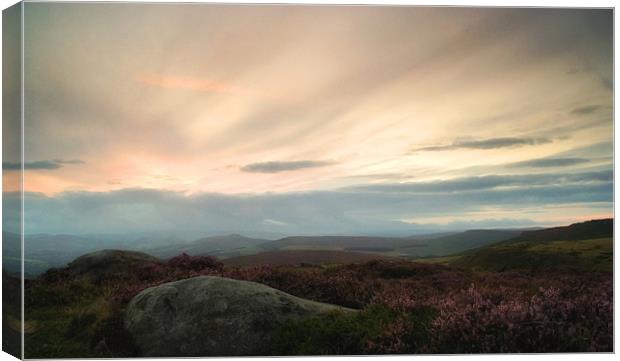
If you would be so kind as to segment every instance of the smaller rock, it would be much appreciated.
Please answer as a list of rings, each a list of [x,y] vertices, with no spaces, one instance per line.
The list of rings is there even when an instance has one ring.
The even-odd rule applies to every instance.
[[[113,276],[121,276],[129,274],[140,267],[148,264],[162,262],[158,259],[145,253],[132,251],[120,250],[102,250],[82,255],[67,265],[66,270],[72,277],[77,278],[83,277],[92,281],[96,281]]]

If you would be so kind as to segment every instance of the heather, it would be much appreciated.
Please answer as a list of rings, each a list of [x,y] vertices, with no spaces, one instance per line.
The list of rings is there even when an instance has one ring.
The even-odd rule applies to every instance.
[[[530,352],[612,351],[612,274],[608,272],[586,272],[572,269],[514,270],[503,272],[477,271],[436,264],[426,264],[407,261],[372,261],[358,264],[323,266],[276,266],[224,267],[216,258],[181,255],[165,261],[144,263],[132,271],[110,275],[104,279],[75,278],[65,269],[50,271],[38,279],[28,282],[26,293],[26,318],[39,330],[26,338],[26,352],[28,357],[84,357],[139,356],[140,352],[122,328],[122,313],[130,299],[145,288],[168,282],[201,275],[213,275],[262,283],[300,297],[360,309],[356,314],[331,314],[288,323],[276,332],[264,353],[276,355],[335,354]]]

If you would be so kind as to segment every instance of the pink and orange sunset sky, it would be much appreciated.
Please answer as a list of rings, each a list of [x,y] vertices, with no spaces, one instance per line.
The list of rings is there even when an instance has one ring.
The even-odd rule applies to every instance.
[[[226,230],[253,229],[291,234],[312,233],[362,233],[400,230],[548,225],[613,215],[612,10],[446,8],[349,6],[263,6],[176,4],[82,4],[26,3],[25,8],[25,177],[27,232],[87,232],[191,229]],[[4,163],[5,177],[15,177],[18,159],[9,159]]]

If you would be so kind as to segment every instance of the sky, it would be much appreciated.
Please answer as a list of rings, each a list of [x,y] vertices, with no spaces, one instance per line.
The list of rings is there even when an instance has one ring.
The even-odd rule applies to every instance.
[[[405,234],[430,230],[514,227],[563,224],[613,215],[613,143],[612,10],[510,9],[343,6],[273,6],[176,4],[71,4],[25,3],[25,233],[60,233],[172,231],[218,232],[223,231],[271,232],[281,234]],[[5,156],[3,167],[6,178],[19,176],[19,160]],[[17,195],[5,187],[5,197],[10,203]]]

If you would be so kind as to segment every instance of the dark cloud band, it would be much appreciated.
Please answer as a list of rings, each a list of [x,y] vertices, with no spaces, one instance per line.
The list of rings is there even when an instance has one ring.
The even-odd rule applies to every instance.
[[[562,174],[557,173],[537,174],[501,175],[493,175],[470,177],[463,177],[454,179],[423,182],[417,182],[386,184],[367,185],[357,186],[347,188],[347,190],[368,192],[391,193],[448,193],[470,191],[481,191],[505,187],[521,187],[558,186],[591,182],[609,182],[613,181],[613,173],[611,170],[605,171]]]
[[[483,150],[504,148],[535,145],[551,143],[553,141],[548,138],[528,138],[506,137],[494,138],[475,140],[454,140],[451,144],[445,145],[422,147],[413,149],[412,152],[444,151],[447,151],[461,149],[479,149]]]
[[[571,112],[573,114],[584,115],[593,113],[597,111],[600,107],[601,106],[595,105],[589,105],[591,106],[586,106],[573,109]]]
[[[170,231],[181,229],[199,233],[205,230],[234,230],[251,229],[259,231],[275,231],[296,234],[320,233],[327,234],[358,234],[366,232],[390,232],[403,227],[410,231],[411,225],[397,222],[397,220],[430,217],[441,215],[465,215],[491,207],[516,211],[533,207],[540,208],[565,204],[581,204],[611,211],[613,203],[613,170],[600,172],[558,173],[542,175],[529,174],[462,178],[446,181],[409,184],[376,185],[327,191],[320,191],[231,195],[214,193],[193,194],[151,189],[127,189],[105,192],[66,192],[51,196],[27,193],[25,215],[32,227],[30,231],[36,233],[86,233],[108,232],[113,228],[117,233],[149,230]],[[8,202],[19,202],[19,195],[4,194]],[[275,220],[280,223],[275,226],[266,220]]]
[[[526,161],[511,163],[508,167],[514,167],[518,168],[523,167],[544,168],[561,167],[565,167],[582,164],[590,162],[590,159],[580,158],[543,158],[541,159],[535,159]]]
[[[258,173],[274,173],[286,171],[291,171],[309,168],[314,168],[328,166],[334,164],[334,162],[324,161],[303,160],[301,161],[291,161],[287,162],[281,161],[275,161],[255,163],[249,164],[242,167],[241,166],[241,170],[245,172]]]
[[[25,162],[23,165],[24,170],[55,170],[61,168],[65,165],[70,164],[82,164],[85,162],[81,160],[67,160],[56,159],[52,160],[46,160],[29,162]],[[3,162],[2,167],[3,170],[11,171],[20,170],[22,169],[22,163],[16,162]]]

